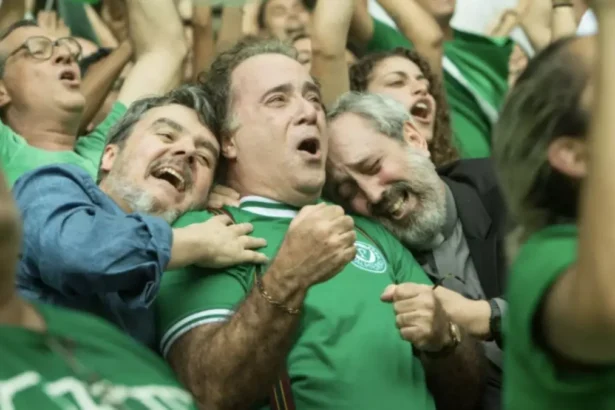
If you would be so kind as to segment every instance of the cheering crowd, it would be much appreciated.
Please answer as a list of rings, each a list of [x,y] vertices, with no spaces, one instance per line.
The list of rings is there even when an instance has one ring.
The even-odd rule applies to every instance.
[[[349,410],[370,409],[455,410],[615,410],[615,258],[615,230],[610,232],[610,213],[615,211],[615,186],[611,164],[615,152],[615,40],[615,0],[519,0],[515,8],[504,11],[483,35],[452,27],[456,0],[1,0],[0,13],[0,410],[61,409]],[[583,35],[591,18],[596,24],[591,35]],[[373,16],[375,4],[387,19]]]

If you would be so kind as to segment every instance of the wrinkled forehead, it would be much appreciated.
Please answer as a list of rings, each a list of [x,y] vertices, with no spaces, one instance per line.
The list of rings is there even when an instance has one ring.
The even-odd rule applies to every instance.
[[[0,51],[5,52],[11,52],[15,49],[23,44],[27,39],[32,37],[39,36],[47,37],[51,39],[56,39],[47,32],[47,31],[39,27],[35,26],[23,26],[25,27],[20,27],[11,32],[7,37],[0,42]]]
[[[353,113],[345,113],[328,122],[329,148],[328,158],[333,167],[345,170],[355,168],[356,165],[378,155],[381,150],[380,147],[387,142],[372,126],[367,120]]]
[[[290,85],[297,89],[302,89],[308,84],[317,85],[311,76],[299,62],[292,58],[282,54],[272,54],[262,54],[248,58],[236,67],[231,76],[231,87],[235,101],[250,101],[251,104],[257,101],[265,94],[271,90],[284,85]]]
[[[411,77],[412,77],[424,74],[416,63],[405,57],[399,56],[392,56],[384,59],[375,65],[372,75],[373,78],[383,76],[394,73],[403,73]]]

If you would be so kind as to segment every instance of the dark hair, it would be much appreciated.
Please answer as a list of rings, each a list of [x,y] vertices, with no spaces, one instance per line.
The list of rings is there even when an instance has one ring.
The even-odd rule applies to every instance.
[[[122,117],[109,131],[107,138],[107,145],[114,144],[123,147],[126,141],[131,135],[135,126],[140,120],[146,112],[154,108],[175,104],[181,105],[192,109],[196,112],[201,123],[213,131],[215,123],[214,111],[210,102],[206,94],[200,87],[192,85],[185,85],[171,91],[164,95],[160,96],[144,98],[136,101],[131,105]],[[98,183],[104,178],[105,174],[99,170]]]
[[[0,42],[7,38],[11,33],[18,29],[22,27],[38,27],[38,25],[35,21],[31,20],[24,19],[16,22],[12,24],[7,28],[0,34]],[[6,61],[6,56],[0,53],[0,78],[2,78],[4,74],[5,63]]]
[[[513,216],[528,234],[549,224],[576,218],[579,189],[579,183],[552,168],[547,159],[548,146],[558,137],[565,136],[584,138],[588,129],[589,120],[588,113],[581,107],[581,99],[589,78],[589,72],[568,48],[575,38],[565,38],[551,44],[532,59],[507,98],[494,129],[493,140],[493,155],[501,185]]]
[[[418,66],[430,84],[429,92],[434,98],[437,104],[433,139],[428,144],[434,164],[438,166],[444,165],[458,159],[458,153],[451,140],[452,136],[450,114],[443,87],[440,80],[432,71],[427,61],[414,50],[399,47],[392,50],[368,54],[363,57],[350,67],[350,82],[351,90],[362,92],[368,91],[368,86],[372,79],[373,72],[377,65],[388,58],[397,56],[408,59]]]
[[[214,131],[219,137],[223,138],[230,134],[235,127],[233,120],[229,114],[233,96],[231,86],[231,77],[234,70],[243,62],[251,57],[263,54],[281,54],[296,60],[297,52],[293,47],[286,43],[276,40],[266,40],[249,38],[242,40],[230,49],[218,55],[212,64],[208,72],[199,74],[199,82],[210,98],[215,113],[216,123]]]

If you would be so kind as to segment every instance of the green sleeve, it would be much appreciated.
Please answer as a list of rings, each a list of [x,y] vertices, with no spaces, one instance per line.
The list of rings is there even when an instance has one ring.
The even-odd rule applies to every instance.
[[[371,52],[388,51],[397,47],[413,48],[411,43],[402,33],[377,19],[372,17],[373,23],[373,34],[371,39],[367,46],[367,51]]]
[[[365,218],[355,218],[355,224],[363,231],[369,235],[383,253],[388,262],[391,266],[393,271],[393,279],[395,283],[399,283],[410,282],[420,284],[433,284],[427,275],[409,251],[388,231],[381,225]]]
[[[507,339],[509,348],[528,352],[533,351],[537,348],[534,338],[534,329],[535,317],[546,294],[554,282],[571,266],[576,262],[578,239],[577,228],[573,225],[558,225],[546,229],[534,235],[523,246],[511,268],[510,280],[508,286],[508,298],[509,308],[506,315],[507,327]]]
[[[107,139],[107,135],[111,127],[115,125],[127,111],[127,109],[121,102],[116,102],[112,107],[110,112],[103,122],[98,125],[91,133],[78,139],[74,150],[82,157],[90,161],[98,167]]]
[[[166,357],[173,343],[193,328],[206,324],[227,321],[233,314],[236,307],[244,298],[251,286],[252,265],[241,265],[221,270],[192,267],[173,271],[164,272],[156,304],[157,322],[159,333],[159,345],[161,353]],[[175,223],[173,227],[182,227],[195,223],[203,222],[213,215],[206,212],[192,212],[184,215]]]
[[[8,125],[5,125],[0,119],[0,165],[3,169],[11,162],[13,155],[17,152],[18,148],[27,144],[25,140],[11,129]]]

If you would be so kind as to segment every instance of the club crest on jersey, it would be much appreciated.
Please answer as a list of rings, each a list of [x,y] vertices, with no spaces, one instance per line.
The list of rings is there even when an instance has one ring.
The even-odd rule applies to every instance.
[[[362,242],[355,242],[356,251],[356,255],[352,263],[355,266],[363,270],[375,273],[384,273],[387,268],[387,264],[386,260],[378,248],[370,244]]]

